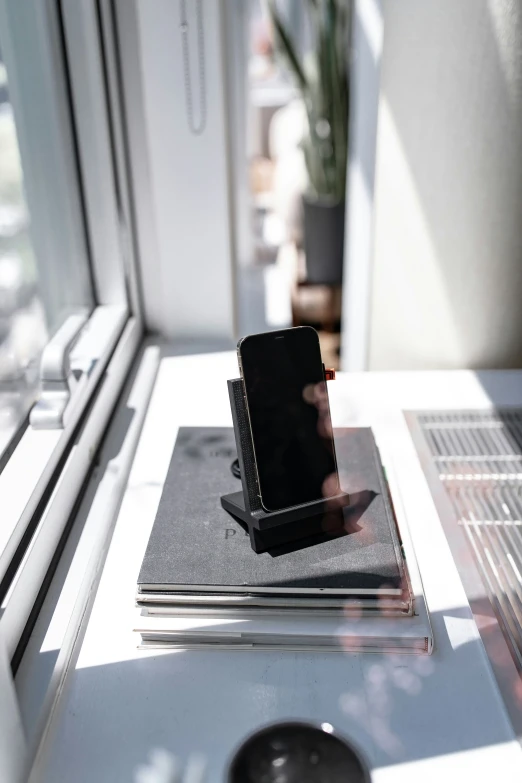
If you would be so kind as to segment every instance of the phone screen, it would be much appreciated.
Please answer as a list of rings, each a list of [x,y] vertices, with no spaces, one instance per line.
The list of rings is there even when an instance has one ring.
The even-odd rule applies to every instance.
[[[238,345],[257,468],[262,505],[269,512],[339,494],[339,486],[330,413],[317,332],[311,326],[289,329],[246,337]]]

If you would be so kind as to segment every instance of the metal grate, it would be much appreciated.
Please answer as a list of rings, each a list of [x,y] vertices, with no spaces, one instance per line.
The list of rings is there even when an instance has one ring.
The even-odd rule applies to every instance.
[[[510,409],[509,411],[432,413],[419,415],[418,419],[440,479],[446,489],[457,516],[458,522],[464,529],[474,555],[476,563],[505,633],[508,637],[517,662],[522,669],[522,409]]]

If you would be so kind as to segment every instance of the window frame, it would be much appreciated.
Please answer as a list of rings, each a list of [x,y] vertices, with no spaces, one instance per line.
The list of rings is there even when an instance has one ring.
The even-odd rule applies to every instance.
[[[124,125],[125,109],[119,69],[119,46],[116,35],[115,12],[112,0],[91,0],[87,3],[79,3],[75,0],[61,0],[65,43],[77,137],[78,150],[85,201],[85,214],[91,252],[91,260],[96,297],[98,304],[127,306],[135,317],[141,319],[141,305],[135,253],[134,215],[128,175],[128,160]]]
[[[90,0],[82,4],[72,0],[48,0],[28,5],[12,0],[0,0],[0,24],[4,30],[3,50],[10,80],[14,82],[13,99],[25,174],[27,162],[42,175],[35,190],[28,186],[30,215],[43,223],[47,214],[46,229],[53,251],[38,259],[47,274],[49,264],[51,292],[66,269],[72,254],[60,246],[60,236],[70,230],[69,244],[92,281],[93,310],[73,349],[86,376],[78,394],[71,398],[72,411],[62,429],[35,429],[28,423],[0,473],[0,494],[4,505],[0,560],[0,633],[12,664],[20,656],[67,530],[67,525],[143,336],[139,284],[136,264],[133,205],[129,184],[123,96],[120,88],[119,53],[112,0]],[[32,74],[52,97],[40,114],[39,122],[28,127],[26,118],[31,116],[30,69],[23,65],[24,50],[15,40],[27,42],[28,30],[35,39],[33,44],[45,62],[33,61]],[[59,179],[73,217],[71,225],[50,197],[44,198],[45,184]],[[37,144],[37,134],[46,128],[49,146]],[[61,149],[61,170],[53,176],[52,164]]]

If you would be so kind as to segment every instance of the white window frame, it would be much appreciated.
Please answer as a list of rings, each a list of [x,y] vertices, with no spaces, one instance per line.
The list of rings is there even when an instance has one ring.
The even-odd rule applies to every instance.
[[[51,564],[107,426],[143,334],[134,247],[133,208],[127,174],[127,156],[119,78],[118,48],[115,34],[112,0],[55,0],[21,3],[16,0],[0,0],[0,24],[3,30],[3,52],[7,66],[24,168],[28,162],[29,180],[26,185],[32,221],[41,227],[47,252],[39,258],[49,280],[50,297],[63,279],[72,253],[91,274],[95,306],[71,353],[71,364],[78,367],[83,379],[71,396],[67,416],[61,429],[36,429],[28,424],[0,475],[0,501],[2,505],[2,527],[0,531],[0,635],[11,663],[23,644],[28,622],[32,620]],[[53,182],[69,204],[69,214],[59,214],[60,198],[54,202],[44,191],[48,182]],[[38,123],[31,100],[36,78],[50,98],[39,107]],[[18,39],[33,44],[42,62],[31,70]],[[32,189],[30,172],[40,172]],[[43,128],[44,143],[37,143]]]

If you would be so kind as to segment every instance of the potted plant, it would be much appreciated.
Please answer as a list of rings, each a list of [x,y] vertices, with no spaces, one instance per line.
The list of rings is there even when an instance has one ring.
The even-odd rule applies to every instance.
[[[348,67],[348,39],[351,5],[350,0],[308,0],[307,4],[315,48],[302,59],[277,8],[276,0],[268,0],[268,7],[273,26],[275,48],[282,56],[297,82],[306,110],[308,128],[302,143],[308,178],[308,188],[303,196],[304,218],[304,243],[308,281],[312,283],[341,283],[342,277],[344,238],[346,177],[348,142],[348,110],[349,90]]]

